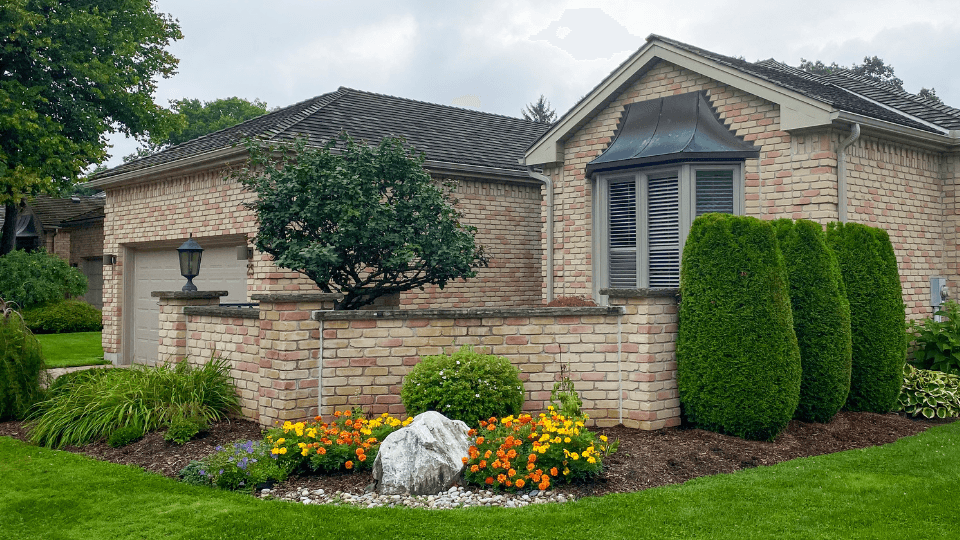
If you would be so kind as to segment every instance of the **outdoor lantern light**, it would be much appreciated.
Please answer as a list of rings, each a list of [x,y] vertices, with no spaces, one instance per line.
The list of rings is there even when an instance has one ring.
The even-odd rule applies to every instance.
[[[189,281],[183,286],[182,291],[198,291],[197,287],[193,284],[192,279],[199,274],[203,249],[197,242],[193,240],[191,233],[190,238],[177,249],[179,257],[180,267],[181,274]]]

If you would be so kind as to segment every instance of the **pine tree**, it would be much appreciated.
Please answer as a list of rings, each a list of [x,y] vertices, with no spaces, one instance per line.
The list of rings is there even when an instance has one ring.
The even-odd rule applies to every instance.
[[[541,94],[538,100],[534,103],[528,104],[525,109],[521,110],[523,116],[526,120],[530,120],[538,123],[549,124],[553,123],[556,118],[556,111],[550,108],[550,103],[546,101],[544,95]]]

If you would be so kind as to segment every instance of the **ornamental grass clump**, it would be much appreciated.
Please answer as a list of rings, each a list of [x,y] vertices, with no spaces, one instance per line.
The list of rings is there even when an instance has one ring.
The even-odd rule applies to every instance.
[[[609,442],[606,436],[597,437],[584,427],[583,418],[567,418],[556,413],[551,406],[549,414],[541,414],[537,419],[525,414],[517,417],[493,418],[480,422],[480,428],[470,431],[471,436],[475,437],[468,456],[464,458],[466,481],[486,488],[509,491],[532,489],[547,490],[556,484],[594,478],[602,472],[602,460],[617,449],[618,441]]]
[[[212,486],[228,490],[241,490],[250,492],[261,487],[285,480],[289,472],[276,456],[272,454],[270,445],[259,441],[244,441],[216,447],[216,452],[198,461],[191,462],[180,472],[180,477],[185,483]]]
[[[282,426],[269,430],[265,442],[271,447],[270,451],[286,471],[299,473],[353,471],[371,468],[381,442],[391,433],[412,422],[412,417],[401,420],[386,413],[368,420],[360,411],[336,411],[331,422],[322,422],[320,415],[311,422],[285,422]]]
[[[239,404],[227,362],[215,358],[196,368],[185,360],[174,364],[165,364],[152,367],[136,366],[125,369],[97,369],[84,376],[72,378],[52,392],[50,398],[38,404],[28,421],[29,437],[32,443],[54,448],[70,445],[80,446],[109,436],[118,429],[131,425],[141,427],[144,433],[165,427],[188,411],[190,417],[208,422],[220,420],[239,410]]]
[[[522,383],[519,378],[519,370],[504,357],[477,353],[469,346],[465,346],[451,355],[424,356],[405,378],[401,391],[401,399],[406,410],[412,417],[429,410],[436,411],[451,419],[460,420],[471,426],[476,426],[480,419],[519,414],[524,400]]]
[[[45,366],[41,352],[41,345],[26,326],[19,312],[14,309],[13,304],[9,304],[0,299],[0,420],[23,418],[34,404],[42,398],[43,392],[41,385],[45,377],[44,370]]]

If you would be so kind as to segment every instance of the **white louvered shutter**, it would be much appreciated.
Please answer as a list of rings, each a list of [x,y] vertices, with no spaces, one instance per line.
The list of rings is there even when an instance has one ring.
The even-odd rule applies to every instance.
[[[614,288],[634,288],[638,287],[637,278],[637,224],[636,217],[637,195],[636,183],[632,181],[609,184],[609,287]]]
[[[675,176],[657,178],[651,177],[648,182],[648,243],[649,265],[649,288],[673,288],[679,286],[680,240],[679,191],[679,179]]]
[[[734,186],[732,170],[697,170],[696,175],[696,216],[711,212],[734,214]]]

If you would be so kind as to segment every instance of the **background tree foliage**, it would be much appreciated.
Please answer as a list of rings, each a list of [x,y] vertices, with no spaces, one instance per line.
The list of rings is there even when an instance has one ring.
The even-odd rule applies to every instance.
[[[865,77],[875,81],[893,86],[898,89],[903,90],[903,80],[896,76],[892,65],[887,64],[880,58],[876,56],[870,57],[865,56],[862,64],[854,64],[849,67],[839,65],[834,62],[828,65],[819,60],[815,61],[810,61],[802,58],[799,68],[805,71],[819,75],[829,75],[838,71],[848,71],[856,75]],[[928,89],[924,87],[918,92],[917,96],[938,103],[942,103],[934,88]]]
[[[475,227],[463,225],[447,186],[437,186],[422,166],[424,157],[408,155],[401,139],[384,138],[376,148],[355,142],[343,134],[338,141],[331,141],[321,148],[307,147],[304,140],[277,148],[247,142],[252,156],[248,166],[236,174],[237,179],[258,196],[249,206],[256,213],[260,227],[255,242],[257,249],[272,255],[277,265],[304,273],[324,291],[344,294],[335,309],[355,309],[373,303],[377,298],[430,284],[443,288],[451,279],[475,277],[477,268],[487,265],[482,249],[474,244]]]
[[[267,110],[267,104],[259,99],[249,100],[237,97],[231,97],[202,102],[198,99],[171,100],[171,110],[175,113],[171,120],[172,126],[167,133],[151,134],[149,142],[135,153],[124,157],[125,162],[149,155],[170,146],[177,145],[210,133],[224,129],[265,114]]]
[[[527,105],[521,112],[524,119],[533,121],[539,123],[550,124],[554,122],[556,118],[556,112],[550,107],[550,103],[546,101],[544,95],[541,94],[538,100]]]
[[[107,133],[119,131],[134,137],[166,131],[171,113],[152,102],[157,78],[173,76],[178,60],[165,49],[174,40],[182,38],[178,23],[169,16],[155,12],[151,0],[6,0],[0,4],[0,181],[0,202],[6,206],[7,218],[16,218],[17,206],[24,198],[43,193],[55,194],[68,188],[87,166],[106,159]],[[0,254],[10,252],[16,239],[7,238],[9,227],[4,227],[4,238],[0,245]]]

